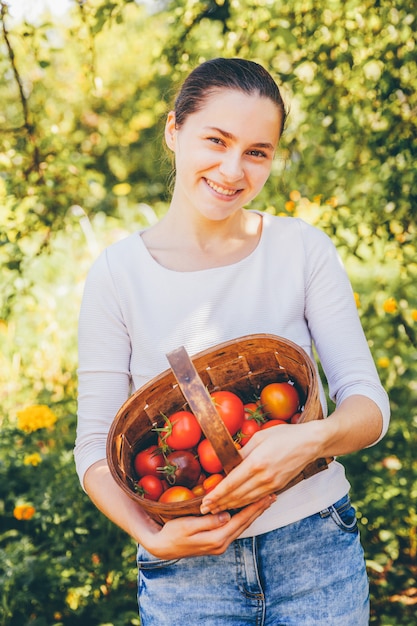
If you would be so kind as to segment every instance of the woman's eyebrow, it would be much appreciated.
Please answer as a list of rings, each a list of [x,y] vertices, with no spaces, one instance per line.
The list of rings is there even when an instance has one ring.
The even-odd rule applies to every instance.
[[[236,139],[234,135],[228,131],[221,129],[217,127],[205,127],[204,131],[205,130],[208,130],[217,132],[222,135],[226,138],[233,140]],[[262,148],[271,150],[273,151],[274,150],[274,146],[269,142],[257,142],[253,144],[250,144],[254,147]]]

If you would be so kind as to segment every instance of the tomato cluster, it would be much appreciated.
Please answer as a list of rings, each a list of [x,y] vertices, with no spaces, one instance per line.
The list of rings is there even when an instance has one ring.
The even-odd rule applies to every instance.
[[[224,477],[223,467],[210,441],[204,437],[200,425],[191,411],[181,410],[164,417],[165,423],[161,428],[155,428],[156,442],[135,454],[133,464],[137,479],[136,486],[137,491],[143,498],[166,503],[182,501],[202,496],[212,490]],[[237,448],[245,445],[256,432],[276,425],[288,423],[297,423],[300,417],[300,399],[296,387],[290,382],[274,382],[263,387],[259,397],[252,402],[244,403],[234,392],[223,390],[212,392],[211,397],[214,404]]]

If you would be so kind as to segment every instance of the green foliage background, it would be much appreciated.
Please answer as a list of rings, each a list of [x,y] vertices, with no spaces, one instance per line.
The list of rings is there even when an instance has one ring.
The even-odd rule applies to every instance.
[[[157,219],[166,210],[171,163],[162,146],[163,121],[178,84],[194,65],[213,56],[240,56],[256,60],[272,71],[281,85],[291,113],[269,183],[254,206],[265,211],[298,215],[329,233],[346,263],[357,296],[360,315],[382,379],[390,395],[393,415],[391,429],[381,444],[344,459],[352,484],[352,497],[358,509],[371,582],[372,624],[408,626],[415,622],[417,602],[417,464],[415,453],[417,440],[416,255],[417,60],[415,7],[413,0],[329,0],[325,4],[314,0],[188,0],[151,2],[144,5],[127,0],[75,0],[65,21],[45,15],[34,23],[13,22],[8,14],[6,0],[1,0],[0,102],[0,261],[1,265],[0,380],[1,432],[0,455],[0,625],[139,625],[135,601],[135,548],[125,536],[98,514],[78,485],[72,461],[76,405],[76,323],[83,282],[90,263],[105,245]],[[25,433],[17,428],[16,412],[33,404],[48,404],[59,418],[54,428]],[[15,506],[28,503],[37,510],[29,521],[14,517]],[[27,464],[28,456],[37,452],[42,460],[37,466]]]

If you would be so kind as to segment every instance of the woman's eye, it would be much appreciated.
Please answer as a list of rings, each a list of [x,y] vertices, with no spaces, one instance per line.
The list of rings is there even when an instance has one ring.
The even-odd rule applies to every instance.
[[[209,137],[207,138],[210,142],[221,145],[224,142],[218,137]]]
[[[255,150],[250,150],[248,153],[249,155],[262,158],[266,158],[266,153],[260,150],[257,150],[253,149]]]

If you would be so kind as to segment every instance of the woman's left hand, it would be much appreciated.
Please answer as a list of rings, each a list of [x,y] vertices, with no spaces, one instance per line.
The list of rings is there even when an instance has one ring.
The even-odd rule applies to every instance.
[[[239,508],[245,506],[281,489],[309,463],[318,458],[317,426],[318,421],[301,424],[283,424],[256,433],[246,445],[240,451],[243,461],[202,500],[201,513],[217,513],[224,510]]]
[[[383,424],[381,411],[374,401],[362,395],[347,396],[328,418],[299,424],[283,424],[257,432],[241,450],[242,462],[203,499],[201,509],[203,513],[209,512],[214,513],[230,509],[240,508],[258,500],[266,495],[279,491],[307,465],[318,458],[335,457],[353,452],[375,443],[381,434]]]

